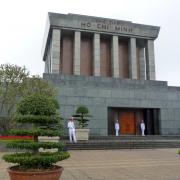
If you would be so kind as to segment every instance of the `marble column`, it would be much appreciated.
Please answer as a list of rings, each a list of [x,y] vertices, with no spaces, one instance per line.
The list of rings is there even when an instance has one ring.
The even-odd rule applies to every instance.
[[[51,63],[50,52],[50,43],[47,49],[47,52],[45,62],[45,68],[44,72],[47,73],[51,73],[51,66],[50,61]]]
[[[147,40],[146,49],[145,48],[146,56],[146,72],[147,80],[154,80],[156,79],[155,74],[155,65],[154,50],[154,41],[152,40]]]
[[[137,79],[137,67],[136,52],[136,39],[134,38],[130,38],[129,43],[129,78],[132,79]]]
[[[49,69],[48,64],[48,52],[45,59],[45,64],[44,73],[48,73],[48,67]],[[47,49],[47,51],[48,51],[48,50]]]
[[[112,53],[111,54],[112,56],[111,61],[112,59],[111,63],[112,73],[112,77],[119,77],[119,61],[118,46],[118,36],[112,36],[111,47],[111,51]]]
[[[80,75],[80,64],[81,48],[81,32],[77,31],[75,31],[74,36],[74,54],[73,67],[73,71],[74,75]]]
[[[100,34],[96,34],[95,32],[93,39],[93,75],[96,76],[100,76]]]
[[[61,30],[59,29],[52,29],[52,33],[51,46],[51,73],[59,74],[60,70],[60,46]]]
[[[140,78],[141,80],[145,80],[146,79],[146,75],[145,60],[145,48],[141,47],[143,48],[140,48],[140,57],[139,55],[140,61]]]

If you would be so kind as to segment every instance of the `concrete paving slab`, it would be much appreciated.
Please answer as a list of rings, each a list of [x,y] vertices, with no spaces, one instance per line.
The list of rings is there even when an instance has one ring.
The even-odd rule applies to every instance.
[[[65,168],[62,175],[61,180],[180,180],[180,155],[177,154],[178,149],[140,149],[138,150],[85,150],[69,151],[72,156],[68,159],[57,163]],[[10,165],[2,160],[0,160],[0,179],[7,180],[9,179],[6,168]],[[1,157],[3,153],[1,153],[0,156]]]

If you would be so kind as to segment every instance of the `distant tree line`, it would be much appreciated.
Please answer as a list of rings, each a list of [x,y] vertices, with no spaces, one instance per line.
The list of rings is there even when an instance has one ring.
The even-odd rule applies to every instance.
[[[10,129],[15,126],[15,122],[13,120],[13,113],[15,109],[17,103],[20,99],[29,95],[38,94],[46,95],[50,97],[55,97],[56,93],[56,89],[46,80],[45,80],[38,76],[30,76],[30,74],[27,70],[26,67],[21,67],[16,65],[10,64],[1,64],[0,67],[0,135],[6,134],[6,132]]]

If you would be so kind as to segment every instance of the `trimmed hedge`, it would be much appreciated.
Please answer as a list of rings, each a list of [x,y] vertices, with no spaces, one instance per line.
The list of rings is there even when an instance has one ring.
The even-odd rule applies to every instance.
[[[37,124],[40,123],[38,124],[49,123],[58,123],[59,121],[59,117],[54,115],[53,116],[37,115],[36,116],[30,115],[17,115],[13,118],[17,121],[15,122],[22,123],[28,123],[26,122],[31,123]]]
[[[85,106],[79,106],[76,111],[76,114],[74,115],[73,116],[76,121],[78,121],[79,128],[84,128],[89,125],[88,124],[88,123],[90,119],[90,117],[92,117],[89,113],[89,111],[87,107]]]
[[[38,128],[40,129],[29,129],[25,130],[27,129],[17,130],[11,130],[10,129],[9,134],[14,135],[18,135],[22,136],[20,135],[24,136],[22,135],[37,136],[62,136],[63,134],[64,133],[57,130],[49,129],[42,129]]]
[[[19,168],[24,169],[46,169],[50,167],[55,163],[64,159],[69,158],[69,153],[65,151],[65,144],[61,142],[38,142],[38,136],[50,136],[50,137],[63,135],[63,131],[61,123],[61,119],[59,115],[56,111],[56,109],[58,106],[57,101],[43,95],[36,94],[27,97],[21,101],[17,106],[17,110],[14,119],[19,123],[27,123],[32,125],[25,129],[15,129],[8,132],[12,135],[27,136],[27,135],[32,136],[32,141],[22,140],[10,141],[7,145],[8,148],[26,151],[25,153],[21,153],[9,154],[2,156],[5,161],[18,164]],[[47,153],[48,152],[39,152],[39,148],[50,149],[56,148],[59,151],[55,153],[51,152]]]
[[[32,139],[32,136],[17,136],[13,135],[9,136],[10,135],[6,135],[4,136],[0,136],[0,139],[5,140],[14,140],[19,139],[23,140],[28,139]]]
[[[4,142],[7,143],[8,146],[8,143],[11,143],[12,142],[12,139],[2,139],[2,140],[0,139],[0,142]],[[14,139],[13,142],[19,142],[20,140],[19,139]],[[28,139],[24,141],[32,142],[34,140]],[[22,141],[22,140],[21,141]]]
[[[35,154],[27,153],[20,153],[4,155],[3,158],[6,162],[14,163],[18,163],[21,169],[46,169],[50,167],[55,163],[62,160],[66,159],[70,157],[69,153],[64,151],[65,152],[47,153],[39,153]]]
[[[65,144],[62,142],[39,142],[23,141],[19,141],[14,142],[10,142],[7,144],[7,148],[16,149],[22,149],[37,150],[40,148],[48,148],[46,149],[58,148],[58,149],[63,151],[64,149]]]
[[[25,98],[18,104],[17,108],[17,112],[18,114],[27,115],[44,115],[48,116],[55,115],[56,113],[56,109],[57,105],[55,103],[56,101],[54,99],[46,97],[42,95],[38,94],[34,95],[32,95]]]

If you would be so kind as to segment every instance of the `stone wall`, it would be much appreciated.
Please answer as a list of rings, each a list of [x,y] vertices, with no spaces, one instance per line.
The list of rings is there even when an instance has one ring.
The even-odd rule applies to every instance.
[[[75,113],[76,108],[80,105],[85,105],[89,108],[90,112],[93,116],[89,123],[90,133],[95,135],[107,135],[108,127],[108,107],[115,107],[138,108],[155,108],[160,109],[160,134],[180,134],[180,87],[171,87],[167,85],[167,82],[163,81],[141,80],[122,79],[116,78],[97,77],[91,76],[90,77],[75,75],[51,74],[43,74],[44,78],[52,82],[58,89],[58,100],[60,104],[60,112],[63,118],[65,118],[65,124],[67,123],[66,121],[69,117]]]

